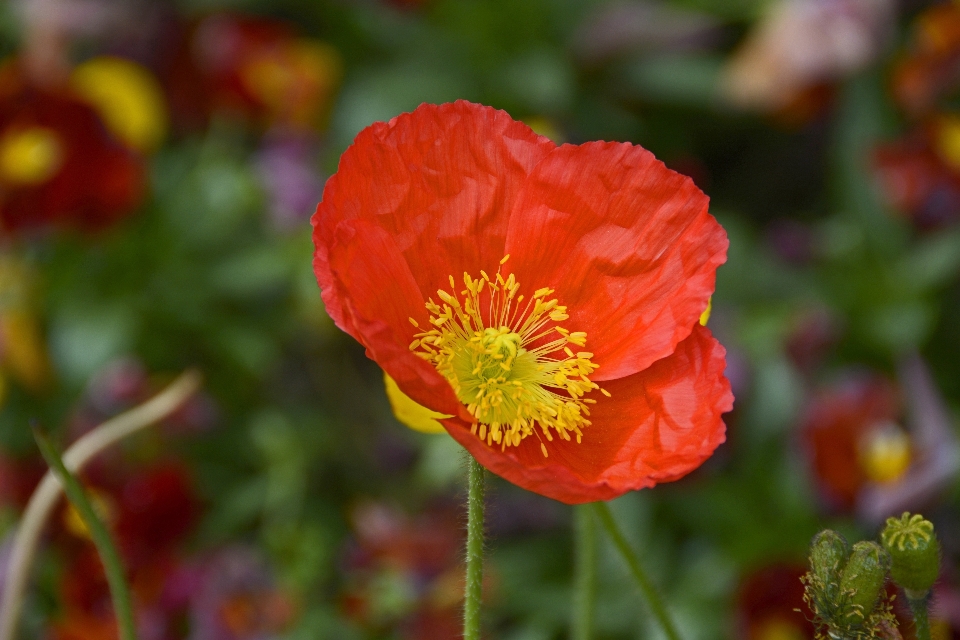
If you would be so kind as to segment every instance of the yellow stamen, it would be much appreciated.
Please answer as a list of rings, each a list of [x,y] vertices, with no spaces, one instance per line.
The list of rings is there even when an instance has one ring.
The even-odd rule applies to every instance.
[[[564,440],[582,440],[582,430],[590,424],[588,405],[594,401],[583,396],[600,387],[588,378],[598,367],[591,359],[594,354],[584,351],[574,352],[568,345],[585,346],[586,333],[571,332],[555,323],[568,319],[566,308],[548,297],[555,292],[547,287],[539,288],[529,300],[518,294],[520,286],[512,274],[505,277],[498,270],[491,279],[483,270],[479,279],[463,274],[464,288],[457,297],[455,290],[437,292],[441,305],[430,299],[426,305],[432,328],[416,334],[409,349],[432,364],[450,383],[456,395],[479,424],[479,437],[490,445],[515,446],[532,434],[552,442],[554,433]],[[541,452],[547,457],[546,447],[541,440]]]

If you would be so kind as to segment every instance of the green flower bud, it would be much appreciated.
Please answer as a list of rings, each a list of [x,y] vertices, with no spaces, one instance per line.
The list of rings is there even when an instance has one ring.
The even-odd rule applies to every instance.
[[[875,542],[862,541],[854,544],[851,555],[841,574],[840,581],[840,589],[845,598],[843,613],[846,623],[854,627],[862,625],[872,614],[876,606],[890,566],[890,558],[886,551]]]
[[[891,517],[887,519],[885,527],[881,534],[881,539],[892,560],[891,574],[894,581],[904,589],[908,598],[922,598],[929,590],[939,575],[940,553],[939,543],[935,535],[933,525],[920,514],[912,515],[906,511],[900,518]]]
[[[843,536],[832,530],[826,529],[817,534],[813,539],[811,544],[810,559],[811,572],[825,585],[839,584],[840,573],[850,552],[849,545]]]

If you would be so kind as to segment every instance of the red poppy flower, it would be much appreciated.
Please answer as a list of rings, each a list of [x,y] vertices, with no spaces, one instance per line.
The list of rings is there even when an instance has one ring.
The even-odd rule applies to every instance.
[[[707,210],[708,198],[687,178],[670,170],[638,145],[602,142],[557,146],[501,111],[461,101],[443,105],[428,105],[362,131],[343,157],[314,216],[315,270],[329,314],[341,328],[358,340],[407,397],[438,414],[444,428],[487,468],[522,487],[568,503],[601,500],[683,476],[703,462],[725,438],[721,414],[732,409],[732,395],[723,373],[725,350],[698,321],[714,289],[716,268],[725,261],[727,235]]]
[[[69,220],[87,228],[102,227],[130,212],[139,202],[145,186],[144,170],[140,159],[110,135],[94,108],[65,91],[52,91],[31,85],[20,73],[15,63],[0,67],[0,232],[42,226],[52,222]]]

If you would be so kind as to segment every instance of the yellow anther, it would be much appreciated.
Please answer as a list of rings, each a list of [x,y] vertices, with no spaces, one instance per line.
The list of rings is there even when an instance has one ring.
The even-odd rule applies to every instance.
[[[493,279],[483,270],[478,280],[465,273],[462,304],[454,292],[438,291],[439,299],[445,303],[442,309],[431,300],[426,305],[433,328],[416,334],[410,349],[434,365],[449,382],[455,393],[479,425],[478,436],[489,444],[496,443],[502,447],[516,446],[539,425],[549,443],[553,431],[562,439],[581,441],[583,428],[589,425],[586,394],[599,387],[588,378],[597,368],[588,352],[574,353],[566,344],[585,345],[586,333],[570,331],[553,323],[567,319],[566,308],[555,299],[545,300],[554,291],[546,287],[538,289],[527,305],[519,305],[524,297],[518,294],[520,285],[513,274],[504,277],[498,269]],[[490,294],[481,302],[479,293],[486,285]]]

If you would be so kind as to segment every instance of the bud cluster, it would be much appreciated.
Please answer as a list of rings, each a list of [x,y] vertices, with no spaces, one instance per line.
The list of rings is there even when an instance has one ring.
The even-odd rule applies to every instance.
[[[892,622],[889,601],[884,591],[885,577],[890,568],[890,555],[876,542],[860,541],[850,547],[841,535],[831,530],[824,530],[813,539],[810,556],[811,570],[804,578],[805,600],[813,612],[820,636],[835,639],[863,640],[877,637],[881,628]]]
[[[889,518],[881,535],[882,546],[872,541],[860,541],[850,547],[844,537],[832,530],[821,531],[812,541],[810,555],[810,570],[803,579],[805,590],[804,599],[812,611],[818,628],[818,637],[833,640],[865,640],[869,638],[899,637],[894,631],[897,623],[891,612],[892,595],[888,597],[885,585],[888,573],[896,585],[903,588],[918,626],[927,627],[926,612],[927,596],[939,573],[939,544],[934,533],[932,524],[921,516],[905,513],[899,518]]]

